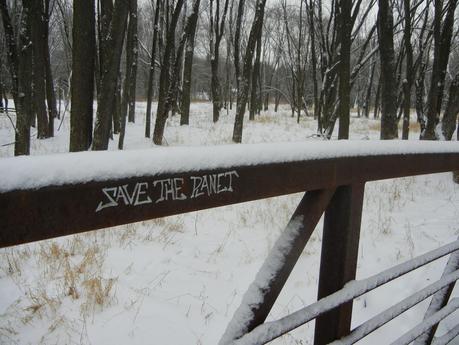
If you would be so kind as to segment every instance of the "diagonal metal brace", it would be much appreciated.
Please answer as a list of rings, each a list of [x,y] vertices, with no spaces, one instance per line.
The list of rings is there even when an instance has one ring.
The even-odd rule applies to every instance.
[[[235,313],[219,343],[221,345],[226,345],[239,338],[264,322],[291,272],[313,232],[317,224],[334,194],[334,189],[325,189],[306,193],[291,218],[286,228],[271,250],[267,258],[243,298],[240,306]]]

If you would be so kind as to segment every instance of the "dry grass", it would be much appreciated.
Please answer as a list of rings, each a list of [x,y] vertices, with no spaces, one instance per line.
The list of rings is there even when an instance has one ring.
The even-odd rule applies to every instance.
[[[86,291],[86,295],[88,296],[87,301],[90,307],[96,305],[101,307],[109,305],[114,298],[114,294],[112,292],[114,285],[117,279],[114,278],[104,279],[100,277],[96,277],[84,281],[82,285]]]

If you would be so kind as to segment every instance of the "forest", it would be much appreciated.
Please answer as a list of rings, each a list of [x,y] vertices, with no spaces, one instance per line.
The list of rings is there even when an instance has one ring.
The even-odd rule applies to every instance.
[[[309,117],[316,122],[317,136],[331,139],[336,125],[338,139],[348,139],[351,113],[359,117],[380,118],[380,139],[409,138],[410,118],[415,119],[420,129],[419,139],[428,140],[452,140],[459,108],[459,36],[457,0],[301,0],[295,1],[237,0],[91,0],[83,1],[57,0],[0,0],[1,21],[0,30],[0,111],[9,118],[14,136],[14,155],[30,155],[31,128],[38,139],[53,137],[56,127],[68,111],[70,115],[69,151],[105,150],[118,133],[118,148],[123,149],[127,122],[136,122],[136,101],[146,101],[145,137],[152,138],[154,144],[161,146],[168,117],[180,116],[180,125],[189,125],[190,102],[212,102],[212,113],[208,121],[218,122],[221,114],[235,108],[232,142],[242,143],[245,113],[250,121],[273,106],[275,113],[280,104],[288,104],[297,123]]]

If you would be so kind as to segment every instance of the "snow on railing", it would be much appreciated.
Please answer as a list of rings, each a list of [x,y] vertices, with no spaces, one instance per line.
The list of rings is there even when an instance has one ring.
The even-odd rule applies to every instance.
[[[184,172],[231,168],[241,166],[254,166],[283,163],[355,157],[433,154],[459,153],[459,144],[455,142],[413,141],[349,141],[316,141],[264,144],[250,144],[188,147],[174,147],[124,151],[114,151],[104,152],[98,151],[58,154],[39,156],[25,156],[0,159],[0,192],[82,183],[107,181],[117,179],[160,175]]]

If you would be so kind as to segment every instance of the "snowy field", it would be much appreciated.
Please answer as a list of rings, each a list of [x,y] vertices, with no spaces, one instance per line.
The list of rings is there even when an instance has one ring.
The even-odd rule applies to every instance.
[[[138,223],[0,250],[0,344],[133,344],[210,345],[218,342],[247,288],[299,202],[301,194],[291,195]],[[453,183],[449,173],[367,183],[366,188],[362,224],[357,278],[363,278],[457,239],[459,232],[459,186]],[[268,319],[277,319],[316,301],[322,221],[308,244]],[[179,126],[179,116],[173,117],[168,122],[165,134],[166,146],[178,146],[231,144],[234,114],[223,112],[219,124],[211,122],[212,104],[192,104],[190,126]],[[355,326],[439,278],[446,260],[441,259],[355,300],[353,322]],[[278,113],[267,112],[244,125],[243,143],[253,143],[316,140],[316,122],[308,118],[297,124],[288,108],[282,108]],[[361,343],[367,344],[389,344],[420,321],[428,305],[425,301],[388,324]],[[32,140],[31,149],[33,156],[68,151],[69,133],[69,118],[68,113],[54,139]],[[138,102],[136,124],[127,124],[125,149],[155,148],[151,141],[143,137],[145,104]],[[351,122],[351,139],[364,141],[380,137],[378,121],[353,118]],[[10,120],[0,114],[0,158],[13,155],[13,134]],[[272,344],[311,344],[314,325],[310,323],[277,340]],[[458,324],[459,316],[457,312],[440,324],[439,335]],[[412,139],[417,139],[419,133],[413,124]],[[109,148],[115,150],[118,139],[116,135]]]

